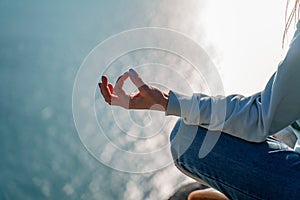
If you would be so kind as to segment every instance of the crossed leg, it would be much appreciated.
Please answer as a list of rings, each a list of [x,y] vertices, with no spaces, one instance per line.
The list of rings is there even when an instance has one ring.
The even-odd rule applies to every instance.
[[[185,174],[198,181],[204,183],[221,192],[230,199],[298,199],[300,195],[300,155],[281,142],[273,138],[268,138],[264,143],[251,143],[231,136],[222,132],[216,144],[208,155],[203,158],[199,158],[199,152],[206,134],[217,134],[197,126],[191,126],[187,125],[180,119],[176,124],[171,134],[171,151],[176,167]]]

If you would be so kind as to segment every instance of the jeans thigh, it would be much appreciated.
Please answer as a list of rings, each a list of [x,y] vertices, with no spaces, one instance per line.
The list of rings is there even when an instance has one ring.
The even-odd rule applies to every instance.
[[[200,149],[205,147],[205,137],[209,134],[219,134],[197,126],[191,126],[187,125],[180,119],[176,124],[171,134],[171,150],[174,161],[177,167],[185,174],[196,180],[205,182],[223,193],[231,199],[298,199],[300,194],[300,155],[292,150],[285,144],[270,137],[265,142],[259,143],[251,143],[221,132],[220,137],[216,137],[217,141],[213,148],[209,149],[209,153],[204,157],[199,156]]]

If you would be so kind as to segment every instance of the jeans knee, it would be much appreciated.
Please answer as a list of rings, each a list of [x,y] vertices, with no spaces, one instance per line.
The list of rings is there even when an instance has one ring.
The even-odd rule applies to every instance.
[[[170,138],[170,143],[172,156],[175,163],[179,161],[177,160],[181,158],[186,151],[190,149],[191,151],[192,144],[195,137],[196,136],[198,127],[196,126],[194,126],[186,125],[181,118],[176,123],[171,133]]]
[[[170,147],[173,159],[174,162],[177,167],[176,163],[178,163],[178,154],[177,149],[178,149],[180,148],[176,145],[180,145],[180,143],[176,142],[175,144],[175,140],[177,133],[178,133],[181,121],[181,119],[179,119],[176,123],[171,132],[170,137]]]
[[[173,128],[170,135],[170,142],[172,145],[172,142],[178,132],[180,126],[181,120],[182,119],[178,119]]]

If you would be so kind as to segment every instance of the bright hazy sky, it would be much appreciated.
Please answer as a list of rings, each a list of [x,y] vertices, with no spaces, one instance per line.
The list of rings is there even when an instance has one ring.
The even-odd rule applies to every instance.
[[[282,57],[283,52],[281,46],[281,42],[284,24],[285,0],[256,0],[246,1],[228,0],[224,1],[218,0],[208,0],[207,13],[201,16],[207,17],[205,26],[209,39],[213,42],[216,47],[216,51],[221,55],[216,62],[223,80],[226,94],[239,93],[245,95],[250,95],[263,89],[269,78],[276,69]]]

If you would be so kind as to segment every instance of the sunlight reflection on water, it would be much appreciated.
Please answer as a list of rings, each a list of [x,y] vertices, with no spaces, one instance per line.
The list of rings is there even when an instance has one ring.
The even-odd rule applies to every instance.
[[[162,199],[167,197],[179,186],[189,180],[184,176],[172,165],[152,173],[140,174],[133,174],[118,172],[97,162],[86,150],[80,141],[76,131],[72,117],[71,99],[73,85],[77,71],[84,58],[93,47],[108,37],[121,31],[138,27],[156,26],[175,29],[193,37],[201,32],[201,25],[195,21],[195,16],[199,17],[203,1],[195,1],[184,2],[177,0],[172,2],[159,0],[145,2],[128,0],[111,2],[103,1],[96,1],[89,3],[74,1],[55,2],[51,1],[37,2],[32,1],[22,2],[0,1],[0,22],[1,26],[0,39],[0,77],[2,82],[1,89],[6,93],[5,98],[0,97],[1,118],[2,126],[0,126],[1,137],[0,142],[2,157],[0,165],[0,188],[0,199],[129,199]],[[153,113],[132,112],[130,116],[133,124],[122,124],[122,129],[129,133],[120,138],[120,132],[114,121],[114,117],[122,118],[122,111],[117,109],[112,117],[98,116],[102,120],[107,120],[105,130],[110,130],[110,139],[122,147],[136,152],[151,151],[164,146],[168,140],[169,133],[176,118],[170,118],[168,124],[160,134],[153,134],[158,130],[152,125],[161,123],[165,116]],[[142,65],[138,68],[148,82],[155,83],[165,79],[166,88],[173,88],[188,93],[201,88],[196,82],[192,83],[192,90],[186,91],[181,82],[176,81],[178,74],[174,72],[168,78],[164,77],[168,72],[167,68],[152,65],[151,69],[146,65]],[[116,78],[118,74],[123,72],[121,65],[127,60],[133,65],[143,64],[152,56],[162,56],[154,58],[161,60],[175,57],[170,54],[157,54],[150,50],[134,54],[135,60],[124,57],[113,64],[120,66],[116,71],[107,71],[110,78]],[[184,62],[176,62],[178,73],[185,77],[197,79],[197,76],[192,77]],[[105,160],[118,159],[111,148],[105,146],[101,156]],[[97,95],[97,108],[108,113],[108,108]],[[157,138],[150,142],[145,139],[137,142],[134,137],[144,137]],[[81,103],[83,107],[89,105],[89,99],[82,98]],[[147,126],[148,131],[137,132],[138,126]],[[86,128],[90,131],[94,130],[93,126],[86,122]],[[98,145],[105,144],[101,141],[93,141]],[[162,161],[158,158],[154,158],[153,163]],[[119,162],[121,166],[129,163]],[[153,55],[148,57],[141,54]],[[126,87],[132,88],[129,83]]]

